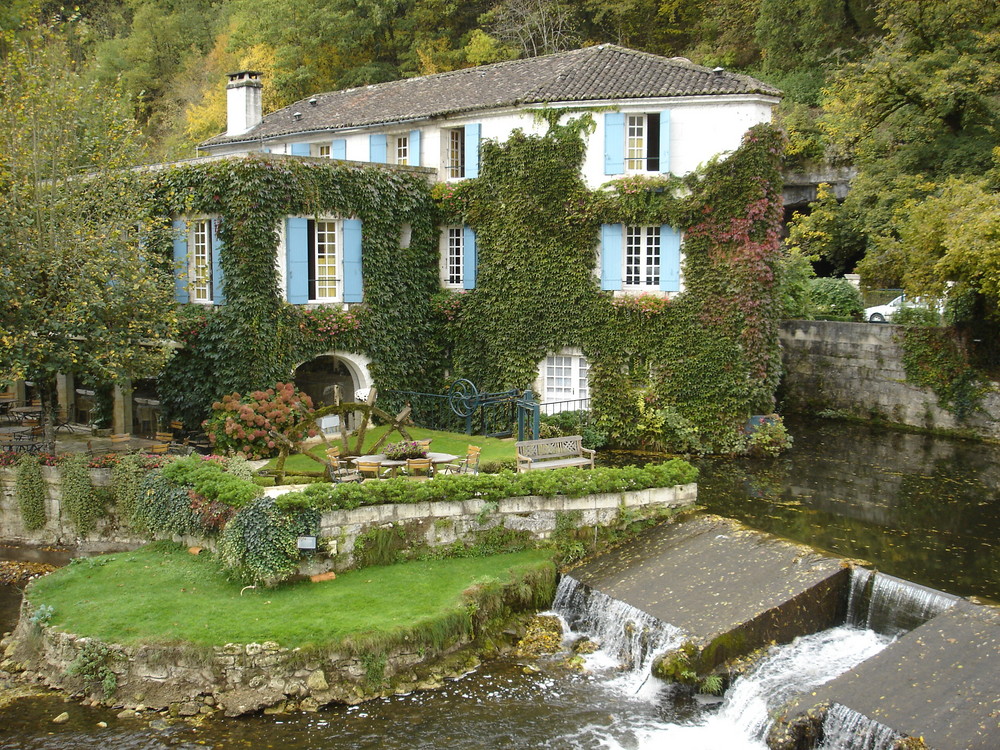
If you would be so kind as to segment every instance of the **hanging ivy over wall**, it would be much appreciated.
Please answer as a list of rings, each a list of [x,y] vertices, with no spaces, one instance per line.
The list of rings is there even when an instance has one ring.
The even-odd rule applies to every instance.
[[[745,449],[744,425],[749,414],[773,411],[773,395],[780,372],[777,325],[779,315],[774,267],[779,256],[781,134],[767,125],[752,128],[739,151],[685,178],[630,176],[590,193],[579,175],[585,148],[580,133],[589,126],[587,116],[560,126],[555,115],[545,136],[530,136],[516,131],[503,145],[489,142],[483,145],[480,177],[458,190],[438,191],[439,207],[448,221],[462,220],[476,229],[479,258],[478,285],[455,305],[439,304],[460,326],[446,325],[458,373],[487,389],[530,388],[542,358],[565,347],[581,347],[589,363],[590,391],[599,426],[617,445],[662,450],[731,452]],[[684,230],[684,293],[669,301],[657,296],[615,298],[599,290],[594,272],[596,239],[601,224],[668,225]]]
[[[436,215],[424,174],[334,162],[260,155],[176,166],[150,174],[154,212],[171,216],[222,218],[219,233],[225,304],[215,308],[189,304],[181,316],[182,348],[159,377],[160,395],[166,414],[195,427],[207,416],[211,403],[226,393],[245,392],[288,379],[298,364],[333,349],[365,354],[372,359],[371,374],[380,388],[427,387],[428,382],[439,386],[441,362],[429,360],[421,341],[433,337],[429,298],[438,289]],[[276,261],[281,223],[289,216],[359,218],[363,224],[365,307],[348,313],[328,308],[310,311],[284,303]],[[160,252],[170,258],[172,237],[164,235]],[[400,240],[408,233],[408,246]]]

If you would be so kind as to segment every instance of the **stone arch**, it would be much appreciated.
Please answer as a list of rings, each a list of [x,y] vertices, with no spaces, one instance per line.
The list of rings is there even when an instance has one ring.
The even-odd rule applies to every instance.
[[[362,391],[366,394],[373,384],[369,370],[370,360],[363,355],[339,351],[330,351],[318,355],[297,365],[293,374],[296,387],[310,395],[316,408],[333,404],[333,387],[338,384],[341,388],[341,400],[353,400],[357,391]]]

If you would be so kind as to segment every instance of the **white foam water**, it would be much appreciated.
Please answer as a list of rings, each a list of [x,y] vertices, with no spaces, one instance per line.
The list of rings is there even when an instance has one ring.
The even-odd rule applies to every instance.
[[[888,750],[901,735],[890,728],[840,704],[834,704],[828,712],[823,724],[823,741],[817,746],[817,750]]]
[[[855,567],[853,571],[848,603],[848,622],[891,636],[897,636],[909,631],[951,607],[958,601],[959,597],[929,588],[885,574]]]

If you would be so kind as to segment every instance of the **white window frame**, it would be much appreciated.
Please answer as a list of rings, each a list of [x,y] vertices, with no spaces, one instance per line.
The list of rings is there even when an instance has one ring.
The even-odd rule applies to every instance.
[[[315,277],[309,279],[309,303],[322,303],[339,302],[343,295],[343,222],[339,219],[323,217],[309,221],[310,233],[310,268],[314,269]],[[321,267],[328,271],[325,275],[320,275]],[[330,250],[330,237],[332,237],[332,254]],[[332,260],[326,259],[327,255],[332,255]],[[332,269],[332,275],[328,272]]]
[[[408,133],[404,133],[391,136],[393,139],[394,158],[397,165],[409,165],[409,150],[410,146]]]
[[[541,403],[581,400],[589,398],[589,362],[579,349],[564,349],[559,352],[547,355],[539,364],[539,373],[538,390],[541,396]],[[576,408],[569,405],[568,409]]]
[[[446,129],[444,132],[446,136],[445,147],[445,170],[447,179],[464,179],[466,169],[465,138],[465,127]]]
[[[657,226],[633,226],[625,225],[623,233],[622,267],[622,289],[627,290],[659,290],[662,268],[661,227]]]
[[[317,153],[318,157],[325,158],[332,158],[331,153],[331,146],[328,144],[320,144],[317,149]]]
[[[188,229],[189,257],[189,298],[191,302],[201,304],[212,304],[214,300],[213,255],[213,241],[212,220],[208,218],[190,220]]]
[[[625,173],[647,172],[647,154],[648,122],[646,114],[626,114],[625,148]]]
[[[464,227],[460,225],[442,227],[440,246],[441,258],[441,281],[444,288],[460,289],[464,288],[464,265],[465,243]]]

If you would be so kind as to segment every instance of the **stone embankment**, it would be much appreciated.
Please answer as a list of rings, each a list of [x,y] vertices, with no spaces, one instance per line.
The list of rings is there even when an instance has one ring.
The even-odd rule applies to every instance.
[[[894,424],[946,432],[956,432],[1000,441],[1000,393],[994,391],[985,396],[982,410],[961,421],[951,412],[939,406],[933,391],[907,383],[902,361],[902,349],[896,334],[899,327],[891,324],[789,320],[782,323],[780,330],[784,374],[782,388],[786,411],[808,413],[830,410],[863,419],[876,419]]]

